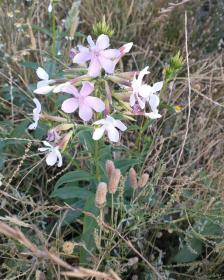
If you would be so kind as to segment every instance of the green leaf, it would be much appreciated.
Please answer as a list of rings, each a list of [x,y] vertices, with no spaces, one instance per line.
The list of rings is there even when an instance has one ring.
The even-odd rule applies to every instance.
[[[93,178],[93,176],[86,171],[82,171],[82,170],[80,171],[72,171],[65,174],[58,180],[54,187],[54,191],[60,186],[66,183],[73,182],[84,181],[88,181],[88,182],[92,180]]]
[[[184,245],[176,255],[174,258],[174,261],[178,263],[184,263],[191,262],[197,259],[201,253],[202,251],[202,241],[196,238],[194,238],[190,240],[189,243]]]
[[[69,199],[73,198],[86,199],[93,194],[89,191],[84,188],[81,188],[77,186],[65,186],[65,187],[57,189],[55,189],[51,195],[51,197],[57,197],[63,199]]]
[[[48,30],[48,29],[40,27],[40,26],[33,24],[32,25],[32,29],[38,31],[47,35],[50,37],[52,37],[52,35],[51,31]]]
[[[120,169],[122,173],[126,172],[129,168],[135,165],[140,164],[140,161],[137,159],[126,159],[122,158],[124,159],[119,159],[115,160],[115,164],[116,168]]]

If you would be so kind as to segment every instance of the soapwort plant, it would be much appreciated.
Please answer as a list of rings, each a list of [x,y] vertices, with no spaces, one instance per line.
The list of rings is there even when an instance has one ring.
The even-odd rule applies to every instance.
[[[77,128],[88,127],[92,128],[92,140],[99,141],[103,136],[113,143],[118,143],[121,139],[123,133],[127,130],[128,126],[127,120],[132,120],[137,116],[141,116],[144,118],[156,119],[161,117],[159,110],[160,99],[159,94],[163,86],[163,80],[152,85],[148,84],[144,81],[145,76],[150,74],[147,66],[141,71],[120,72],[117,66],[122,57],[130,51],[133,45],[132,41],[126,44],[117,49],[110,47],[110,39],[108,35],[101,34],[94,40],[91,36],[87,36],[87,44],[83,45],[78,45],[71,50],[70,56],[72,64],[69,70],[74,70],[74,74],[58,78],[49,76],[45,69],[38,67],[36,71],[38,78],[37,87],[34,91],[36,96],[33,100],[36,106],[33,110],[33,121],[27,129],[34,131],[42,120],[47,120],[53,123],[58,121],[57,127],[53,125],[43,143],[44,147],[37,149],[41,152],[46,155],[46,164],[50,166],[57,165],[59,167],[63,166],[62,154],[70,140],[76,136],[75,132]],[[51,94],[64,96],[68,94],[71,95],[62,102],[59,110],[60,116],[53,116],[51,112],[43,113],[43,106],[41,104],[41,96]]]

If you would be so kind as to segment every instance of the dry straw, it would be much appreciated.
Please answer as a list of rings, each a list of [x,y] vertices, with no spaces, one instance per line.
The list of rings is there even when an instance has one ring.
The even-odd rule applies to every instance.
[[[134,190],[137,189],[138,185],[137,178],[137,174],[134,168],[132,168],[129,170],[129,174],[130,184],[131,186]]]
[[[100,182],[97,187],[95,199],[95,203],[96,207],[100,208],[104,207],[104,206],[106,203],[107,188],[107,184],[103,182]]]
[[[113,169],[109,178],[108,187],[109,194],[110,193],[114,194],[116,191],[120,181],[121,175],[121,171],[118,169]]]

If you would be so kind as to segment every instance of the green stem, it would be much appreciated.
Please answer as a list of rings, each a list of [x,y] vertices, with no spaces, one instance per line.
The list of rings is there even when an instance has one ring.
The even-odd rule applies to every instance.
[[[51,50],[53,58],[54,57],[56,56],[56,19],[54,11],[54,7],[53,9],[52,14],[52,45]]]
[[[111,225],[113,228],[114,220],[114,195],[115,194],[111,193]]]
[[[99,146],[98,141],[95,141],[95,155],[94,155],[96,170],[96,178],[99,183],[100,180],[100,175],[99,160]]]

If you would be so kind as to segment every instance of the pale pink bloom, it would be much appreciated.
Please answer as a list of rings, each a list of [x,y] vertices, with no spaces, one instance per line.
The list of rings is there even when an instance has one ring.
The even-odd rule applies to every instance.
[[[109,37],[107,35],[101,34],[97,39],[95,44],[90,35],[87,38],[88,44],[89,42],[89,47],[85,47],[81,45],[78,45],[78,47],[79,53],[75,55],[73,59],[73,63],[82,64],[85,62],[90,61],[89,67],[88,70],[88,75],[92,77],[96,77],[99,76],[102,68],[104,69],[106,73],[111,74],[114,72],[115,67],[116,63],[113,61],[121,55],[120,51],[117,49],[107,49],[110,45],[109,41]]]
[[[61,138],[58,132],[55,128],[53,128],[49,130],[47,135],[47,139],[45,140],[52,142],[53,142],[53,141],[57,143],[60,139]]]
[[[97,112],[101,112],[105,110],[105,105],[103,101],[97,97],[89,96],[93,91],[94,90],[94,86],[92,83],[88,82],[83,82],[83,85],[79,93],[78,91],[74,86],[70,85],[63,87],[63,92],[69,93],[73,95],[73,97],[68,99],[63,102],[62,107],[61,107],[64,112],[68,113],[72,113],[76,111],[79,107],[79,117],[85,121],[89,121],[92,117],[93,113],[93,110]]]
[[[110,141],[114,142],[118,142],[120,137],[118,129],[122,131],[124,131],[128,128],[119,120],[115,120],[112,116],[108,116],[104,119],[99,120],[95,122],[94,121],[94,125],[101,125],[101,127],[100,128],[96,128],[93,134],[93,139],[95,140],[99,140],[103,135],[106,132]]]
[[[138,77],[137,79],[135,75],[133,80],[131,84],[132,88],[132,93],[130,97],[130,106],[133,107],[136,103],[139,104],[140,108],[143,109],[145,108],[146,99],[142,96],[142,92],[146,91],[145,90],[145,86],[148,86],[143,83],[143,79],[146,74],[149,74],[148,68],[149,68],[148,66],[139,72]]]
[[[33,109],[33,115],[32,113],[33,120],[34,122],[28,126],[28,129],[31,130],[35,130],[37,128],[38,122],[41,116],[41,105],[38,99],[36,98],[34,98],[33,100],[34,104],[35,102],[36,108]]]
[[[46,161],[47,165],[52,166],[56,164],[57,162],[57,166],[60,167],[62,166],[62,156],[59,150],[59,147],[57,146],[52,146],[49,142],[45,141],[43,141],[43,144],[46,146],[42,148],[38,148],[39,151],[41,152],[45,152],[47,154],[46,157]]]
[[[33,93],[40,94],[46,94],[53,90],[55,87],[56,86],[51,86],[55,81],[56,80],[49,79],[49,75],[48,74],[43,68],[39,67],[38,67],[36,71],[36,73],[38,77],[41,81],[40,80],[37,84],[37,89],[33,91],[35,92]]]

